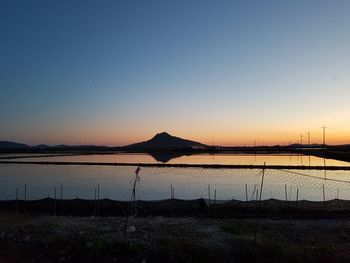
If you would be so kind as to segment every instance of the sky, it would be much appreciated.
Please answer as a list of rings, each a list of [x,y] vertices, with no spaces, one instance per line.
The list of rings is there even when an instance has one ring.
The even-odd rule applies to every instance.
[[[35,1],[0,0],[0,139],[31,144],[91,144],[117,146],[149,139],[157,133],[165,131],[173,135],[211,144],[224,145],[285,144],[307,139],[307,131],[311,132],[311,142],[322,142],[322,126],[326,124],[326,139],[329,144],[350,143],[350,1],[297,1],[274,1],[270,0],[250,1],[163,0],[157,1],[128,1],[51,0]]]

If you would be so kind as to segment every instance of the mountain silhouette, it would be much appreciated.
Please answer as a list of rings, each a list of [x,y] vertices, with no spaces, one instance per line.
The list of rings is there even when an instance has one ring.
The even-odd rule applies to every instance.
[[[147,154],[153,157],[156,161],[164,163],[166,163],[171,160],[185,155],[190,155],[190,153],[184,153],[181,151],[147,151]]]
[[[25,149],[31,147],[25,144],[18,143],[9,141],[0,141],[0,149]]]
[[[124,147],[131,149],[175,149],[188,148],[201,147],[205,147],[207,146],[203,144],[198,142],[185,139],[177,137],[171,135],[166,132],[162,132],[155,135],[152,139],[138,143],[132,144]]]

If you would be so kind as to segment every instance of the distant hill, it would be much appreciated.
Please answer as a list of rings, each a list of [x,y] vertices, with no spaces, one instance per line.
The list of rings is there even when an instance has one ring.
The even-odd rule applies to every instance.
[[[152,139],[142,142],[129,145],[125,146],[125,148],[132,149],[179,149],[184,148],[203,147],[207,147],[207,146],[201,143],[173,136],[165,132],[164,132],[156,134]]]
[[[305,148],[310,147],[308,146],[310,145],[306,144],[294,143],[296,144],[292,144],[288,145],[288,147],[295,148]],[[310,144],[311,149],[312,148],[318,148],[323,147],[323,144]]]
[[[31,147],[29,146],[28,145],[14,142],[6,141],[0,141],[0,149],[25,149]]]
[[[40,144],[42,145],[38,145],[34,147],[43,148],[50,148],[52,149],[59,148],[57,149],[62,148],[90,148],[103,147],[107,147],[105,146],[88,145],[62,145],[64,144],[58,145],[49,146],[51,145]]]
[[[5,151],[9,150],[10,152],[21,150],[39,151],[43,151],[47,150],[52,151],[73,150],[78,150],[76,151],[83,150],[85,151],[90,150],[107,150],[111,149],[115,150],[120,148],[118,147],[97,146],[93,145],[56,145],[50,146],[52,145],[41,144],[33,146],[31,146],[24,144],[14,142],[6,141],[0,141],[0,150]]]

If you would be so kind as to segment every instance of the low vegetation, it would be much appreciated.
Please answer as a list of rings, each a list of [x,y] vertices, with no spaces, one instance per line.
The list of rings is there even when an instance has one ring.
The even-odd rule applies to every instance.
[[[345,220],[272,220],[239,219],[177,218],[151,217],[135,218],[131,221],[134,231],[125,232],[125,219],[118,217],[61,217],[18,215],[1,213],[0,218],[0,262],[282,262],[350,262],[350,223]]]

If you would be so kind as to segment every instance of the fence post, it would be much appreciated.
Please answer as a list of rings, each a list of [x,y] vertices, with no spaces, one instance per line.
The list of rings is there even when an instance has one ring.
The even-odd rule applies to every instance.
[[[61,183],[60,188],[60,214],[63,215],[63,186]]]
[[[26,210],[26,206],[27,194],[27,184],[25,184],[24,187],[24,200],[25,202],[23,204],[23,210],[25,211]]]
[[[54,189],[54,216],[56,216],[56,186]]]
[[[265,164],[264,162],[264,166],[262,174],[261,185],[260,192],[259,201],[261,201],[262,194],[263,188],[264,179],[265,171]]]
[[[285,183],[285,200],[288,201],[287,190],[287,186]]]
[[[208,185],[208,207],[210,207],[210,185]]]
[[[299,189],[297,187],[296,200],[298,202],[299,193]]]
[[[170,189],[171,191],[171,199],[174,199],[175,197],[175,190],[172,184],[171,185]]]
[[[322,189],[323,187],[323,196],[324,206],[326,201],[325,198],[326,200],[325,195],[325,188],[324,183]]]
[[[19,192],[18,191],[18,186],[16,189],[16,214],[18,214],[18,196]]]
[[[94,215],[96,215],[97,205],[97,189],[95,186],[94,191]]]
[[[248,195],[247,184],[245,184],[245,188],[246,198],[246,202],[248,202]]]
[[[139,173],[141,169],[139,165],[135,171],[135,176],[133,184],[132,193],[130,198],[129,205],[125,218],[125,231],[126,233],[129,231],[130,223],[130,219],[137,215],[136,196],[136,190],[137,184],[140,180],[140,178]]]
[[[252,193],[251,200],[254,201],[255,200],[256,202],[256,198],[254,198],[254,195],[256,195],[256,184],[254,184],[253,192]]]
[[[264,163],[264,166],[262,172],[262,176],[261,180],[260,189],[259,201],[256,208],[256,215],[255,230],[254,239],[256,243],[257,237],[258,220],[258,214],[260,209],[262,193],[263,189],[264,178],[265,174],[265,167],[266,163]],[[258,188],[257,190],[257,198],[258,196]]]
[[[100,184],[98,184],[97,193],[97,213],[100,214]]]

